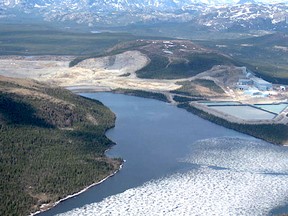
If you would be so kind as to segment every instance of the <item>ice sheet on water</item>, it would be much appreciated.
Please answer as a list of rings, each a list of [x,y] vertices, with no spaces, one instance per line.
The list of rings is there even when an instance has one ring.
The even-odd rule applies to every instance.
[[[196,170],[191,170],[185,173],[175,174],[169,177],[149,182],[140,187],[130,189],[120,194],[109,197],[98,203],[91,204],[71,211],[64,214],[69,216],[74,215],[266,215],[273,208],[278,205],[283,204],[288,200],[288,175],[280,175],[262,174],[263,170],[272,173],[287,172],[287,163],[288,153],[286,148],[269,145],[263,142],[259,142],[239,139],[219,138],[221,139],[210,139],[197,142],[192,145],[192,153],[182,160],[191,163],[197,163],[205,165]],[[229,169],[214,169],[209,167],[210,165],[225,167]]]
[[[202,140],[194,143],[191,147],[191,153],[185,158],[180,161],[204,165],[215,166],[232,169],[236,171],[248,171],[252,172],[275,173],[284,173],[288,174],[288,148],[286,147],[279,146],[267,144],[266,142],[256,140],[235,138],[225,138],[218,138]]]

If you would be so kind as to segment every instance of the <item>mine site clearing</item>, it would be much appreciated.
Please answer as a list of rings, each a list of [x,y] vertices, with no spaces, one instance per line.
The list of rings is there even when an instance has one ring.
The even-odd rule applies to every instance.
[[[182,87],[181,82],[197,80],[211,80],[223,90],[223,95],[214,94],[203,87],[198,87],[197,91],[211,101],[212,104],[193,102],[189,104],[209,113],[231,121],[251,124],[266,123],[288,123],[287,116],[288,111],[287,106],[287,86],[281,85],[274,85],[256,76],[245,67],[237,67],[233,65],[215,65],[210,69],[191,77],[175,79],[155,79],[139,78],[137,72],[149,64],[151,60],[144,52],[156,52],[160,50],[164,56],[168,57],[169,61],[174,61],[176,56],[181,56],[185,59],[186,53],[205,53],[210,51],[194,45],[193,43],[180,41],[136,41],[144,43],[140,50],[124,51],[114,55],[95,58],[89,58],[80,62],[73,67],[69,67],[69,63],[73,60],[73,56],[31,56],[27,57],[19,56],[7,56],[0,59],[1,70],[0,75],[21,78],[29,78],[55,85],[58,85],[77,92],[82,91],[109,91],[117,89],[124,89],[150,91],[165,94],[172,104],[178,104],[173,99],[173,91]],[[228,101],[229,104],[219,104],[218,101]],[[123,45],[130,47],[130,43]],[[186,94],[182,96],[190,98]],[[278,112],[273,110],[278,108]],[[240,104],[231,104],[236,102]]]

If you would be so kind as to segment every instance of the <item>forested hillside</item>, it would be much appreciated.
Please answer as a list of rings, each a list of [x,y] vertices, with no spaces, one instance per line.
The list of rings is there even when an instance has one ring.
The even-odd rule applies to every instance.
[[[0,76],[0,200],[0,215],[25,215],[38,210],[43,203],[52,203],[87,186],[100,180],[113,173],[121,165],[121,160],[105,158],[104,152],[114,144],[105,136],[105,131],[114,126],[115,117],[112,112],[99,102],[80,97],[60,88],[49,87],[44,84],[29,80],[13,79]]]

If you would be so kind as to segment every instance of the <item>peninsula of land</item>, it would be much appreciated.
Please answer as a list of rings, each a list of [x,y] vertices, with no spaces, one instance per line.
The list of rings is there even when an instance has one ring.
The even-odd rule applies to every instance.
[[[77,193],[90,185],[97,183],[114,174],[120,167],[122,160],[105,157],[105,151],[115,144],[105,136],[105,132],[115,124],[115,115],[106,107],[102,103],[84,98],[76,95],[67,90],[28,79],[11,78],[0,76],[0,157],[1,163],[0,176],[2,201],[0,205],[0,215],[28,215],[32,212],[42,211],[54,206],[55,202],[67,197],[68,195]]]

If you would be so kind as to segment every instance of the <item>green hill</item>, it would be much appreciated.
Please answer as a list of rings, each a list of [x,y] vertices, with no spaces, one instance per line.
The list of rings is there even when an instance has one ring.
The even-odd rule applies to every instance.
[[[110,56],[122,53],[126,51],[136,50],[146,55],[149,59],[149,63],[143,68],[136,72],[139,78],[156,79],[178,79],[192,77],[202,72],[209,70],[216,65],[241,65],[231,58],[220,53],[195,44],[193,42],[186,40],[170,40],[137,40],[120,43],[108,50],[102,56],[90,56],[93,57],[97,57]],[[88,57],[74,59],[70,64],[71,68]]]
[[[12,79],[0,76],[0,195],[1,199],[0,210],[0,215],[25,215],[38,210],[43,203],[52,203],[68,195],[79,191],[87,186],[104,178],[117,170],[121,163],[121,159],[108,159],[103,153],[114,144],[105,136],[105,131],[114,126],[115,115],[101,103],[75,95],[64,89],[49,87],[41,83],[28,80]]]
[[[178,79],[192,77],[202,72],[209,70],[216,65],[233,65],[233,60],[230,59],[222,55],[215,53],[192,53],[182,58],[177,59],[173,59],[168,57],[156,54],[150,53],[148,55],[150,62],[147,66],[137,72],[137,76],[141,78],[167,79]]]

